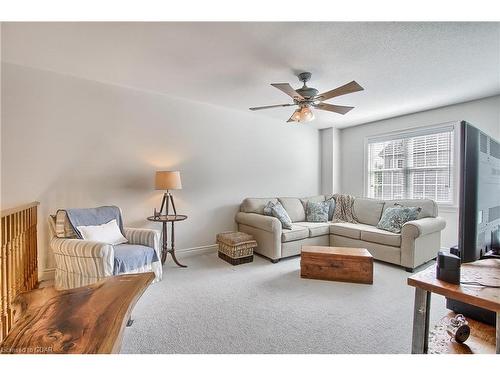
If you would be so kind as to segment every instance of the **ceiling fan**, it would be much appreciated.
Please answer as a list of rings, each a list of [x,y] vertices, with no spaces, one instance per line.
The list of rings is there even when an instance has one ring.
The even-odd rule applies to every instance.
[[[294,103],[273,105],[248,108],[253,111],[281,107],[298,106],[298,107],[287,122],[307,122],[314,119],[314,114],[311,110],[311,107],[322,110],[338,113],[344,115],[355,107],[335,105],[322,102],[323,101],[346,94],[364,90],[356,81],[352,81],[344,85],[329,91],[319,94],[317,89],[305,85],[311,79],[311,73],[307,72],[303,72],[298,75],[299,80],[303,82],[303,86],[295,91],[289,83],[272,83],[271,85],[279,89],[292,98]]]

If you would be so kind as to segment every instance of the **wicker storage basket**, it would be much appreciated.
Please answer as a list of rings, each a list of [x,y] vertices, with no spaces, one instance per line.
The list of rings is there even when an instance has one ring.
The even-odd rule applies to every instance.
[[[248,263],[253,261],[253,250],[258,245],[251,235],[240,232],[225,232],[217,235],[218,252],[219,258],[224,260],[233,265]]]

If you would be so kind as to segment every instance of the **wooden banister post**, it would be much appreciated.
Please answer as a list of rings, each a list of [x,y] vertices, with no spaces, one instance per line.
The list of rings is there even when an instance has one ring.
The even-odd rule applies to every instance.
[[[16,296],[21,292],[28,291],[34,289],[38,285],[37,244],[37,208],[40,202],[33,202],[1,211],[1,221],[0,238],[1,242],[0,255],[0,342],[4,339],[12,327],[13,321],[13,313],[12,304]]]

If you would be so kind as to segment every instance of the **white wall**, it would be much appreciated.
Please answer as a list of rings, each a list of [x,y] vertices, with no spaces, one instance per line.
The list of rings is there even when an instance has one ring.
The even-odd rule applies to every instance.
[[[421,112],[342,129],[340,133],[341,163],[341,170],[340,179],[342,192],[358,196],[364,196],[363,176],[364,172],[364,138],[380,134],[412,128],[437,124],[452,121],[466,120],[486,133],[497,139],[500,139],[500,96],[483,99]],[[447,247],[457,244],[458,234],[458,212],[456,208],[450,209],[440,209],[440,215],[447,220],[447,228],[443,231],[442,240],[442,246]]]
[[[9,64],[2,64],[2,208],[36,200],[41,202],[39,220],[40,267],[42,271],[54,267],[53,259],[47,247],[46,217],[60,208],[115,204],[123,209],[125,224],[140,227],[156,226],[145,220],[160,203],[162,192],[153,190],[154,171],[162,169],[180,170],[184,189],[174,192],[178,211],[190,217],[176,226],[177,248],[182,249],[214,244],[216,232],[234,229],[234,216],[242,199],[249,196],[305,196],[320,193],[319,130],[306,126],[291,126],[244,110],[236,111],[147,92],[124,88]]]
[[[321,194],[332,194],[337,192],[341,189],[340,178],[341,157],[340,150],[340,130],[335,128],[320,129],[320,135],[321,169]]]
[[[40,200],[40,270],[49,269],[55,265],[47,248],[46,217],[57,209],[67,207],[87,207],[105,204],[115,204],[122,207],[126,224],[141,227],[155,226],[145,220],[159,204],[162,193],[153,190],[153,171],[161,169],[179,169],[182,173],[184,190],[174,192],[179,211],[188,215],[189,219],[177,226],[177,246],[182,249],[213,244],[216,232],[235,228],[233,217],[241,200],[248,196],[302,196],[320,193],[343,192],[363,196],[364,148],[365,137],[383,133],[456,120],[466,120],[500,140],[500,96],[470,102],[343,129],[326,129],[319,131],[307,126],[288,126],[245,110],[236,111],[148,92],[100,83],[5,63],[2,67],[2,87],[1,196],[3,209],[34,200]],[[457,243],[457,209],[440,212],[449,224],[443,235],[443,247]]]

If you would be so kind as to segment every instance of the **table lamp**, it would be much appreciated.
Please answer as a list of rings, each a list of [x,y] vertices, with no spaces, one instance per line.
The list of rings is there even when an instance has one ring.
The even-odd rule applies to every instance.
[[[166,190],[166,192],[164,193],[159,214],[162,215],[163,210],[166,205],[166,215],[169,215],[169,203],[170,201],[172,206],[174,215],[177,215],[174,200],[172,195],[168,190],[177,189],[182,189],[182,185],[179,171],[157,171],[155,177],[155,190]]]

